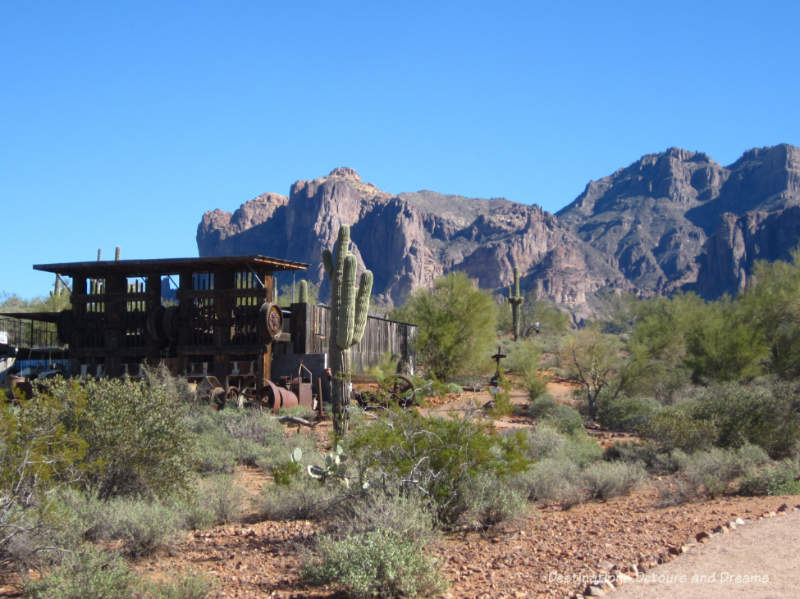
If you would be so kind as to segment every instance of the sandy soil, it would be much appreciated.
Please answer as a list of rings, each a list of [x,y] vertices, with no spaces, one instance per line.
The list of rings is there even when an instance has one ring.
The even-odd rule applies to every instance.
[[[678,556],[673,562],[656,568],[623,586],[610,596],[614,599],[709,599],[719,597],[729,599],[760,599],[800,597],[800,574],[798,554],[800,550],[800,511],[791,512],[781,512],[778,516],[738,526],[727,534],[721,534],[687,554]]]

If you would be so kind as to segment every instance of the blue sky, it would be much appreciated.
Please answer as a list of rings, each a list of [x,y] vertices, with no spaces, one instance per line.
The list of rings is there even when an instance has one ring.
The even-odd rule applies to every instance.
[[[800,145],[800,85],[797,37],[800,2],[379,2],[108,2],[8,1],[0,4],[0,197],[4,258],[0,267],[0,291],[31,297],[47,293],[52,277],[32,271],[31,264],[93,259],[99,246],[108,259],[119,244],[124,258],[195,256],[195,229],[205,209],[231,209],[267,190],[287,194],[292,181],[322,176],[337,166],[350,166],[379,187],[395,193],[425,189],[478,197],[504,197],[555,211],[572,201],[591,179],[601,178],[645,155],[673,146],[702,151],[726,165],[748,148],[786,142]]]

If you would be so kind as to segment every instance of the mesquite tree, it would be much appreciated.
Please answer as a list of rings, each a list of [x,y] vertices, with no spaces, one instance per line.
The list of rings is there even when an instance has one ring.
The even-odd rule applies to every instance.
[[[518,340],[520,333],[520,305],[523,303],[524,299],[520,292],[519,277],[519,272],[517,268],[514,268],[514,293],[512,296],[512,289],[509,285],[508,292],[508,300],[511,305],[512,315],[512,321],[514,340]]]
[[[333,380],[332,407],[335,433],[343,435],[346,425],[346,410],[349,399],[349,390],[351,373],[350,348],[361,340],[366,326],[373,276],[368,270],[361,275],[358,287],[356,287],[357,260],[349,250],[350,240],[349,226],[341,225],[339,232],[335,259],[331,251],[325,249],[322,254],[323,265],[331,283],[331,300],[329,350]]]

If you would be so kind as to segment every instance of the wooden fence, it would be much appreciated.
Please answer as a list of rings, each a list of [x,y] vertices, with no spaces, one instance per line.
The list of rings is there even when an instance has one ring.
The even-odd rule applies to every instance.
[[[366,373],[371,366],[378,364],[386,353],[390,353],[394,359],[404,361],[413,370],[415,366],[413,346],[417,333],[416,325],[370,316],[369,315],[363,339],[351,349],[352,368],[354,373]],[[320,304],[292,304],[291,333],[294,354],[320,354],[328,352],[328,339],[330,320],[330,307]]]

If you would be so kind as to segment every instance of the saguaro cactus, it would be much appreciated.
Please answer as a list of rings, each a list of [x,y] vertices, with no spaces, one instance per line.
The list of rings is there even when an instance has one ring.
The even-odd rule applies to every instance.
[[[514,268],[514,292],[512,295],[512,289],[509,285],[508,292],[508,300],[511,305],[512,315],[512,323],[514,339],[515,341],[519,339],[520,325],[520,305],[523,303],[524,299],[520,292],[519,279],[519,272],[517,268]]]
[[[339,231],[335,259],[331,251],[325,250],[322,254],[323,265],[331,283],[331,299],[329,351],[333,376],[333,410],[334,428],[337,434],[343,434],[346,427],[346,408],[348,403],[351,372],[350,357],[350,348],[361,340],[366,326],[373,276],[367,269],[361,276],[356,288],[356,278],[357,262],[355,256],[349,251],[350,239],[350,231],[348,226],[342,225]]]

